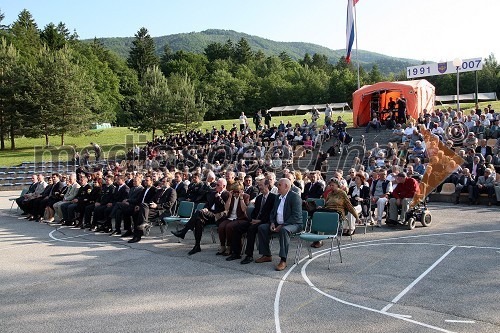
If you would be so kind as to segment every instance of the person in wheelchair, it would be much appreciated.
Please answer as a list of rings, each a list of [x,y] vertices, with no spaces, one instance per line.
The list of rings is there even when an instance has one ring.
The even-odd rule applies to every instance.
[[[351,186],[348,191],[348,196],[352,205],[357,212],[358,216],[362,213],[364,217],[369,217],[369,209],[370,191],[369,186],[365,184],[366,178],[362,173],[357,173],[354,177],[354,181],[355,185]],[[356,223],[356,220],[360,221],[356,218],[349,212],[343,226],[343,233],[346,234],[351,235],[355,233],[355,228],[356,224],[361,225],[362,223]]]
[[[418,181],[413,178],[407,176],[407,174],[403,172],[399,172],[396,178],[397,185],[393,190],[391,199],[389,201],[389,211],[387,220],[386,224],[390,225],[403,224],[405,223],[405,217],[413,198],[415,194],[419,194],[419,186]],[[401,212],[398,219],[398,212],[400,208]]]

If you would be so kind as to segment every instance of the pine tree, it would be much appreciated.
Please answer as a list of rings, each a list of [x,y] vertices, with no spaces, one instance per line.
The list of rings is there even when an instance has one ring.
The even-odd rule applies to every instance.
[[[174,75],[168,79],[172,96],[171,97],[171,108],[176,111],[172,113],[171,119],[164,130],[170,132],[183,130],[187,131],[191,129],[195,129],[200,127],[206,111],[206,106],[201,95],[197,96],[194,85],[190,80],[187,74],[183,76],[179,75]]]
[[[170,92],[167,81],[158,66],[154,66],[146,69],[141,81],[141,90],[136,111],[137,120],[136,125],[133,129],[139,132],[144,132],[151,131],[154,139],[157,130],[168,127],[168,123],[171,122],[171,117],[170,113],[172,110],[170,100]]]
[[[132,48],[131,48],[127,62],[129,66],[137,71],[139,80],[141,80],[147,69],[159,65],[159,60],[156,54],[155,44],[153,40],[149,34],[146,28],[142,27],[135,35]]]
[[[240,64],[247,64],[253,57],[253,53],[250,46],[248,42],[245,38],[241,38],[239,42],[236,45],[234,53],[235,61]]]
[[[21,55],[27,57],[34,57],[40,48],[41,42],[38,27],[31,14],[28,10],[24,9],[18,16],[18,19],[12,24],[11,31],[14,38],[13,39],[14,44],[19,51]]]

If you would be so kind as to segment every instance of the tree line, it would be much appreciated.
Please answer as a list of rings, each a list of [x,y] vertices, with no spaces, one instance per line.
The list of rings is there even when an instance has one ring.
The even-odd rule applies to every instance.
[[[50,23],[40,30],[28,9],[23,10],[11,25],[3,25],[4,14],[0,11],[0,148],[4,149],[10,140],[10,149],[15,149],[15,139],[20,136],[45,138],[46,145],[50,145],[49,136],[58,136],[63,146],[65,135],[78,135],[90,129],[94,123],[110,122],[118,126],[127,126],[139,132],[170,133],[197,128],[205,120],[237,118],[242,111],[252,114],[257,110],[282,105],[313,104],[328,102],[351,102],[353,93],[357,87],[356,69],[342,58],[335,64],[330,63],[324,54],[305,54],[302,60],[296,61],[283,52],[277,56],[266,56],[260,51],[253,51],[245,39],[209,44],[202,54],[180,51],[174,52],[166,45],[158,58],[154,42],[146,28],[141,28],[135,35],[132,47],[126,60],[109,51],[95,38],[91,44],[80,41],[76,32],[71,33],[63,22],[57,24]],[[500,68],[494,56],[490,54],[478,76],[479,92],[495,91],[500,95]],[[405,71],[384,76],[376,64],[368,71],[360,68],[361,85],[388,80],[405,80]],[[454,75],[427,78],[436,86],[436,94],[455,94]],[[460,78],[461,92],[475,92],[475,73],[463,73]]]

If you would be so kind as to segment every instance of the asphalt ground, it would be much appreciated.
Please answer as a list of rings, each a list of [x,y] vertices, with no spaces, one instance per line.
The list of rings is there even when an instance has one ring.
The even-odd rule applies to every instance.
[[[352,239],[342,238],[342,264],[337,251],[333,251],[331,270],[327,270],[328,256],[327,246],[316,250],[311,261],[303,248],[299,265],[292,265],[298,240],[292,240],[288,261],[290,266],[283,272],[276,272],[278,245],[273,243],[274,263],[240,265],[238,261],[228,262],[216,255],[217,245],[212,243],[209,231],[204,232],[201,252],[191,256],[186,255],[194,243],[192,232],[180,244],[174,236],[161,240],[157,226],[141,243],[129,244],[120,238],[66,227],[57,227],[24,220],[8,200],[19,193],[0,191],[0,332],[322,332],[500,332],[500,209],[496,207],[474,206],[459,206],[431,202],[432,225],[426,228],[419,225],[412,231],[401,228],[376,228],[363,235],[360,228]]]

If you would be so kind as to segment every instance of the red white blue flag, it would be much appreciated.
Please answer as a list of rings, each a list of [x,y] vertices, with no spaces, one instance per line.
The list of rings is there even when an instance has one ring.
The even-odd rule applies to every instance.
[[[348,0],[347,11],[346,37],[346,49],[347,53],[346,58],[346,62],[349,63],[350,61],[351,52],[353,44],[355,38],[354,13],[354,7],[359,0]]]

